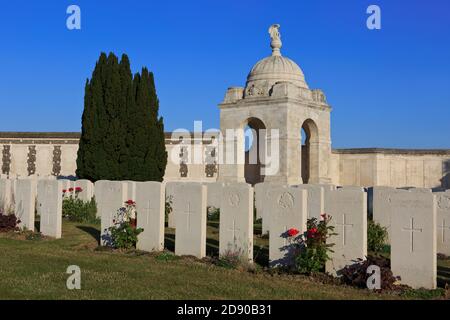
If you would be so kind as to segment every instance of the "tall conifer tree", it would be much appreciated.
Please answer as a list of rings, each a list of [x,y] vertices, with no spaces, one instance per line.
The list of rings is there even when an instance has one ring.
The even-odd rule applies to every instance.
[[[143,67],[141,74],[132,75],[129,60],[126,55],[122,55],[121,62],[112,52],[107,56],[102,52],[90,79],[86,83],[85,90],[84,109],[82,120],[82,132],[79,146],[77,162],[77,177],[95,181],[103,179],[113,180],[162,181],[167,163],[167,153],[165,148],[163,118],[158,116],[159,108],[159,103],[156,93],[153,74]]]

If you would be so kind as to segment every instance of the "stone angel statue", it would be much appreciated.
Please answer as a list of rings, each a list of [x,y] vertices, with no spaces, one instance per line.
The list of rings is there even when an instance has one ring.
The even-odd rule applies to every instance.
[[[272,56],[281,56],[280,49],[282,46],[281,38],[280,35],[279,31],[280,25],[278,24],[274,24],[269,27],[269,32],[271,39]]]
[[[278,24],[274,24],[272,25],[271,25],[268,32],[269,32],[270,36],[272,41],[279,41],[281,40],[279,31],[280,25]]]

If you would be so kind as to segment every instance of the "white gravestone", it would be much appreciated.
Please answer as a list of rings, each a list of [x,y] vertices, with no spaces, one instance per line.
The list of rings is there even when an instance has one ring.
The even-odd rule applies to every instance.
[[[336,190],[336,186],[335,185],[327,184],[316,184],[314,185],[324,187],[322,188],[326,191],[331,191]]]
[[[126,200],[131,200],[135,201],[136,195],[136,182],[132,181],[125,181],[123,182],[127,183],[128,197],[128,199]]]
[[[257,212],[257,219],[262,218],[262,234],[265,234],[269,232],[270,224],[270,212],[269,208],[267,204],[270,198],[271,190],[274,188],[278,188],[284,186],[277,183],[260,183],[255,185],[255,193]]]
[[[444,192],[435,193],[436,197],[437,205],[437,252],[445,255],[450,256],[450,193]]]
[[[136,182],[136,201],[137,223],[137,227],[143,229],[143,232],[138,235],[137,249],[150,252],[153,251],[160,251],[164,249],[164,217],[165,201],[164,197],[165,193],[164,186],[161,182]]]
[[[206,187],[200,183],[183,183],[175,185],[174,190],[173,212],[175,216],[176,233],[175,236],[175,255],[191,255],[201,259],[206,256],[206,225],[207,221],[206,210],[206,205],[207,191]]]
[[[289,239],[287,235],[287,231],[292,228],[296,229],[301,233],[306,232],[307,214],[307,191],[296,187],[280,186],[272,186],[270,189],[269,198],[266,204],[269,221],[269,264],[271,267],[288,266],[293,264],[293,246],[289,243]]]
[[[114,181],[100,180],[95,183],[95,192],[97,204],[97,214],[101,219],[101,237],[100,244],[102,245],[111,246],[111,241],[110,234],[108,230],[113,225],[113,221],[119,209],[125,206],[124,202],[128,200],[128,196],[127,183],[120,181]]]
[[[364,187],[356,186],[338,186],[337,188],[338,190],[342,190],[359,191],[365,191],[365,188]]]
[[[0,211],[5,214],[6,213],[11,209],[11,205],[12,187],[11,180],[2,178],[1,180],[0,178]]]
[[[17,218],[21,221],[18,227],[34,231],[35,217],[36,186],[36,181],[29,179],[17,179],[15,182],[15,210]]]
[[[220,209],[220,222],[219,245],[219,254],[222,256],[237,254],[247,261],[253,261],[253,188],[249,185],[245,183],[229,183],[224,186],[222,191]]]
[[[307,190],[308,194],[307,199],[308,214],[308,218],[315,218],[320,221],[320,215],[325,213],[324,205],[325,189],[321,186],[309,184],[302,184],[295,187],[302,189]]]
[[[414,192],[402,191],[404,192],[397,192],[391,195],[391,202],[393,214],[391,218],[391,268],[394,276],[401,276],[401,283],[411,286],[413,288],[422,288],[432,289],[436,288],[437,268],[436,235],[436,198],[432,193]]]
[[[377,186],[372,189],[371,203],[373,218],[374,222],[375,222],[386,228],[388,234],[386,240],[390,243],[391,233],[391,215],[396,213],[392,211],[391,198],[392,193],[401,192],[394,188]]]
[[[397,189],[401,190],[405,190],[413,192],[432,193],[431,192],[433,191],[429,188],[424,188],[408,187],[404,187],[400,188]]]
[[[224,183],[220,182],[214,182],[210,183],[204,183],[207,188],[207,206],[210,207],[216,208],[220,208],[221,202],[222,191]]]
[[[40,180],[39,182],[38,195],[41,200],[40,207],[41,216],[40,221],[40,231],[43,235],[55,238],[61,238],[62,234],[62,195],[61,190],[62,186],[62,182],[55,180]]]
[[[90,201],[94,195],[94,185],[91,181],[83,179],[75,181],[74,185],[75,189],[79,187],[80,188],[83,190],[78,194],[78,198],[83,201],[86,202]]]
[[[358,259],[364,259],[367,255],[367,197],[366,193],[358,189],[352,189],[341,188],[334,191],[330,191],[326,193],[325,206],[325,212],[331,216],[330,226],[334,226],[334,231],[337,235],[332,236],[328,239],[327,243],[335,243],[331,249],[335,252],[330,253],[331,260],[326,263],[326,271],[333,275],[339,275],[339,271],[348,265],[356,263]]]

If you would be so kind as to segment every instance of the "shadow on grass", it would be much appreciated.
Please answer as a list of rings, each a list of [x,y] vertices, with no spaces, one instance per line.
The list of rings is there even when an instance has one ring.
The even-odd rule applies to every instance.
[[[267,247],[255,246],[254,247],[254,262],[264,267],[267,267],[269,264],[269,251]]]
[[[219,256],[219,239],[210,237],[212,232],[214,237],[215,236],[219,237],[219,221],[208,221],[207,224],[208,228],[208,232],[206,242],[206,256],[217,257]],[[269,251],[267,246],[254,245],[253,252],[254,250],[254,262],[262,266],[268,266],[269,260]],[[175,252],[175,237],[174,230],[165,231],[165,235],[164,248],[169,251]],[[255,235],[261,234],[261,225],[256,224],[254,227],[255,231]]]
[[[165,249],[171,251],[171,252],[175,252],[175,234],[165,233],[165,237],[164,246]]]
[[[438,287],[440,287],[444,288],[447,283],[450,284],[450,267],[438,266],[437,271],[437,283]]]
[[[214,239],[207,238],[206,241],[206,255],[209,256],[218,256],[219,250],[219,241],[218,241]],[[175,252],[175,235],[171,233],[165,233],[165,235],[164,248],[172,252]]]
[[[207,224],[207,226],[214,228],[217,228],[215,229],[219,230],[219,222],[217,221],[208,221]]]
[[[256,224],[255,222],[254,227],[254,235],[259,235],[259,237],[262,233],[262,224]]]
[[[97,242],[98,243],[100,243],[100,230],[99,230],[96,228],[88,226],[86,226],[78,225],[77,228],[87,233],[93,237]]]

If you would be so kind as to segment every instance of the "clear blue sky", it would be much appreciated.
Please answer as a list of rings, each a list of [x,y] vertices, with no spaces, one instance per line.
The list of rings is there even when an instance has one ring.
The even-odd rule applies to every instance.
[[[270,54],[267,30],[271,23],[280,23],[283,43],[282,53],[297,62],[303,70],[310,87],[323,89],[332,107],[332,147],[450,148],[450,0],[415,1],[397,0],[313,0],[282,1],[278,0],[128,1],[85,0],[59,1],[2,1],[0,8],[1,71],[0,76],[0,131],[80,131],[85,79],[90,76],[100,52],[128,53],[134,72],[146,65],[154,74],[166,130],[185,128],[193,130],[193,120],[203,120],[205,129],[219,127],[219,111],[217,107],[229,86],[243,86],[248,72],[257,61]],[[382,12],[382,30],[372,32],[366,28],[366,8],[371,4],[380,5]],[[66,27],[66,9],[72,3],[81,7],[81,30],[70,31]]]

